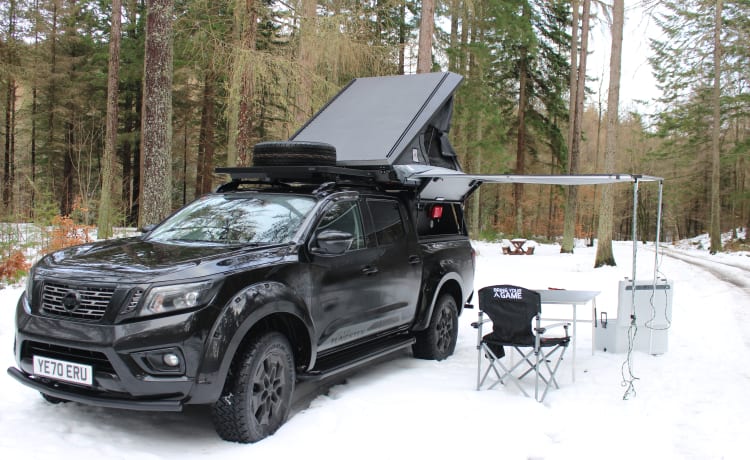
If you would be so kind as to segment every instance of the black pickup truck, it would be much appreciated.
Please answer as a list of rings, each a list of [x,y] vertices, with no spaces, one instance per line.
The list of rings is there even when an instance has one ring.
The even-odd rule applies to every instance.
[[[175,412],[190,404],[211,404],[214,424],[222,439],[252,443],[274,433],[287,418],[295,386],[300,381],[321,379],[410,346],[415,357],[440,360],[452,355],[456,344],[458,317],[473,291],[474,260],[463,217],[463,201],[474,186],[440,187],[440,179],[419,176],[435,168],[448,173],[459,171],[455,156],[446,138],[453,92],[461,77],[447,73],[356,80],[288,141],[257,144],[253,167],[219,169],[232,178],[213,193],[199,198],[140,236],[76,246],[44,256],[30,271],[27,288],[17,304],[15,352],[17,364],[7,372],[51,402],[72,401],[106,407]],[[365,118],[378,111],[394,126],[365,125]],[[381,91],[401,99],[388,103],[372,94]],[[392,146],[383,144],[383,136],[389,137]]]

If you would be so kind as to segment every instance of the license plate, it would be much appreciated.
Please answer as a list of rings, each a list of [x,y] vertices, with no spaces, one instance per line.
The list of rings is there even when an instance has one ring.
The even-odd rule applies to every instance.
[[[92,366],[75,363],[39,356],[33,356],[34,375],[40,376],[62,381],[90,386],[93,384],[93,370]]]

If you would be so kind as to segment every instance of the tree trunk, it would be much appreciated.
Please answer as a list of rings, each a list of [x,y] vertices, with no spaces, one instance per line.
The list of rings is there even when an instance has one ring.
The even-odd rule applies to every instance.
[[[56,89],[57,57],[57,41],[58,17],[57,2],[52,2],[52,23],[49,37],[50,47],[50,73],[49,84],[47,88],[47,105],[46,109],[48,114],[47,139],[45,150],[50,154],[54,151],[55,129],[55,120],[56,101],[57,93]]]
[[[420,23],[420,27],[418,47],[417,73],[429,73],[432,68],[432,41],[434,29],[435,0],[422,0],[422,9]]]
[[[213,173],[212,168],[215,149],[214,122],[215,124],[215,96],[216,74],[213,70],[207,72],[204,83],[204,87],[198,150],[198,157],[196,173],[196,183],[195,196],[198,197],[211,191],[213,183]]]
[[[578,62],[579,13],[579,0],[571,0],[572,12],[571,48],[570,65],[569,96],[569,126],[567,148],[568,146],[568,156],[572,150],[572,142],[575,135],[574,129],[577,103]]]
[[[75,125],[69,120],[64,123],[65,131],[65,148],[63,164],[62,192],[60,196],[60,214],[63,216],[68,216],[72,213],[74,201],[74,176],[74,166],[73,159],[75,152]],[[72,114],[69,114],[72,120]],[[69,111],[73,110],[69,107]]]
[[[63,163],[62,192],[60,196],[60,214],[67,217],[72,213],[75,200],[74,183],[75,166],[74,159],[77,149],[76,126],[74,122],[77,117],[77,107],[69,96],[66,105],[66,109],[64,125],[64,142]],[[63,17],[64,36],[65,41],[63,49],[69,52],[65,56],[70,61],[65,78],[72,82],[76,77],[76,68],[79,62],[75,46],[69,46],[75,42],[75,37],[78,33],[75,21],[77,8],[75,0],[70,0],[68,16]]]
[[[458,72],[457,58],[458,50],[458,36],[460,0],[451,0],[450,5],[451,26],[450,27],[448,61],[448,70],[452,72]]]
[[[624,0],[614,0],[613,11],[612,36],[606,126],[605,173],[614,173],[619,120],[618,116],[623,32],[624,24]],[[616,265],[612,249],[612,241],[614,194],[613,185],[605,184],[602,190],[602,198],[599,210],[599,220],[597,233],[598,243],[594,266],[595,268],[607,265],[612,266]]]
[[[109,49],[108,80],[107,85],[107,105],[105,143],[101,164],[101,192],[98,215],[98,238],[109,238],[112,234],[112,227],[114,223],[114,198],[117,184],[114,178],[114,170],[117,145],[118,123],[119,68],[120,56],[121,24],[121,0],[112,0],[111,27]]]
[[[136,75],[127,80],[128,90],[124,92],[124,106],[126,110],[124,132],[121,149],[121,156],[123,168],[123,183],[122,196],[125,203],[126,223],[130,226],[137,226],[139,216],[140,188],[141,134],[140,129],[142,118],[143,89],[142,74],[140,79]],[[137,18],[147,16],[142,0],[126,0],[125,7],[128,40],[136,43],[145,34],[144,21]]]
[[[253,65],[251,57],[256,48],[258,8],[256,0],[235,0],[235,40],[237,47],[234,56],[230,91],[229,130],[230,139],[228,151],[228,166],[249,165],[252,161],[252,150],[255,140],[255,94]]]
[[[139,211],[138,205],[140,188],[140,143],[135,141],[139,133],[139,123],[142,106],[142,85],[137,85],[134,91],[125,92],[125,106],[129,112],[126,117],[125,134],[120,151],[123,170],[122,196],[125,203],[126,215],[126,224],[137,227]]]
[[[579,161],[582,130],[582,122],[585,94],[586,63],[588,50],[589,20],[590,16],[590,0],[583,0],[583,13],[581,29],[581,49],[577,75],[575,115],[574,116],[573,137],[569,154],[568,169],[568,174],[577,174]],[[568,186],[565,213],[563,242],[561,248],[561,253],[572,253],[574,247],[575,229],[577,209],[577,186]]]
[[[173,67],[172,30],[173,0],[147,0],[147,13],[144,72],[144,86],[142,117],[141,180],[139,226],[161,222],[172,210],[171,196],[172,192],[171,149],[172,133],[172,71]]]
[[[32,78],[32,97],[31,120],[30,158],[30,178],[31,182],[30,199],[30,204],[28,216],[33,220],[35,216],[36,181],[37,129],[38,99],[38,90],[36,73]],[[35,66],[38,62],[39,34],[39,1],[35,0],[34,5],[34,57]]]
[[[295,119],[298,127],[301,127],[312,115],[312,97],[313,87],[311,76],[314,75],[314,53],[315,41],[313,37],[315,33],[317,10],[317,0],[302,0],[302,14],[300,18],[300,24],[299,63],[301,70],[299,80],[299,89],[296,95],[296,108]]]
[[[720,199],[720,146],[721,124],[721,108],[720,104],[721,90],[721,33],[723,0],[717,0],[715,14],[714,43],[714,64],[713,109],[711,177],[710,220],[710,252],[714,254],[722,250],[720,215],[721,206]]]
[[[398,67],[398,74],[402,76],[405,72],[405,52],[407,36],[406,2],[406,0],[401,0],[400,7],[399,28],[399,32]]]
[[[520,52],[521,56],[519,67],[520,78],[519,83],[518,131],[517,134],[517,149],[515,174],[521,175],[525,174],[526,133],[526,113],[528,102],[528,76],[526,48],[523,46]],[[523,184],[517,182],[514,187],[515,232],[518,236],[522,236],[524,231],[523,226],[524,215],[523,210]]]
[[[16,94],[15,67],[15,52],[16,0],[10,0],[8,7],[8,21],[6,51],[7,80],[6,85],[5,130],[3,182],[2,198],[3,204],[3,209],[7,215],[13,215],[13,168],[15,144],[15,112]]]
[[[12,215],[13,211],[13,161],[15,145],[15,113],[16,83],[14,78],[10,76],[7,82],[5,118],[5,139],[2,202],[3,200],[3,209],[7,215]]]

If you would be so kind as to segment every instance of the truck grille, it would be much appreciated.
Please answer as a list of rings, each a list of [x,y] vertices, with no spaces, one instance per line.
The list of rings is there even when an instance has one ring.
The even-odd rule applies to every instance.
[[[115,290],[114,287],[98,287],[69,285],[46,282],[42,294],[42,309],[45,314],[92,321],[101,319],[105,313]]]

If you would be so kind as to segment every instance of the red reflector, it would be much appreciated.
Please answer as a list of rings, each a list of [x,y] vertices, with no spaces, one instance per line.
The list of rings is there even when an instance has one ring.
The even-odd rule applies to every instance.
[[[439,219],[442,217],[443,213],[443,206],[441,205],[434,205],[431,209],[430,214],[430,218],[433,219]]]

